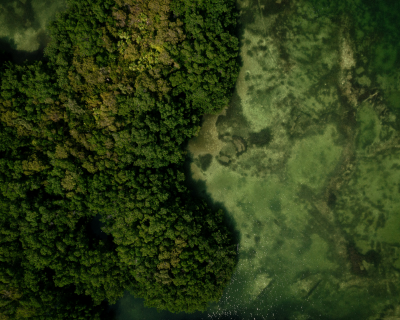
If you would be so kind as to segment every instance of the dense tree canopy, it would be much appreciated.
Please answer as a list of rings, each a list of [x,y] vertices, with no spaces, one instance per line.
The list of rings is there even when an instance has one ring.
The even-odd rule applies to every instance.
[[[106,303],[115,303],[127,288],[136,296],[144,298],[146,305],[174,312],[204,310],[209,301],[217,301],[230,278],[235,264],[235,250],[230,233],[224,225],[222,211],[214,212],[203,202],[194,198],[186,188],[182,165],[185,157],[184,143],[198,132],[202,114],[219,112],[227,103],[238,73],[238,40],[233,34],[236,22],[235,3],[231,0],[150,0],[69,0],[67,9],[50,26],[51,41],[45,51],[46,61],[17,65],[7,62],[0,67],[0,319],[17,319],[31,317],[42,319],[99,319],[104,315]],[[89,225],[94,219],[101,219],[103,236],[95,236]]]

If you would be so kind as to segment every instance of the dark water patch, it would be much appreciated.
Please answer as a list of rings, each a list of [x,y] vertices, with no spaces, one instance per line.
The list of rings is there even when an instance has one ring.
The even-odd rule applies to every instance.
[[[32,0],[20,1],[0,0],[0,7],[2,11],[4,21],[2,22],[9,27],[15,30],[30,27],[34,29],[40,29],[40,23],[35,18],[35,13],[33,9]]]
[[[43,30],[42,30],[36,35],[36,40],[39,44],[39,48],[37,50],[33,51],[29,51],[17,50],[13,52],[12,53],[13,57],[13,61],[16,63],[21,63],[26,61],[47,61],[47,57],[44,56],[44,51],[47,44],[50,40],[50,38],[47,33]]]
[[[243,251],[240,252],[240,259],[247,259],[251,260],[255,258],[257,253],[257,252],[254,248],[250,248],[250,249]]]
[[[294,106],[291,110],[290,114],[289,121],[286,122],[285,127],[291,139],[299,139],[305,137],[307,134],[310,135],[316,134],[307,129],[315,127],[316,122],[311,115],[306,113],[296,106]]]
[[[256,20],[258,14],[259,15],[258,7],[258,3],[257,0],[250,0],[249,4],[246,6],[242,7],[239,16],[239,24],[246,27],[250,24],[252,24],[257,21]]]
[[[264,225],[265,223],[257,219],[253,221],[253,231],[259,233],[264,229]]]
[[[376,31],[383,35],[383,37],[393,42],[399,41],[400,37],[398,30],[400,29],[400,19],[399,21],[400,4],[398,1],[388,0],[373,1],[369,0],[370,1],[365,0],[363,3],[365,7],[364,16],[360,23],[363,21],[371,23]],[[368,17],[372,17],[369,20]]]
[[[334,192],[329,192],[328,199],[327,203],[329,208],[332,209],[334,209],[335,205],[336,205],[337,197]]]
[[[309,2],[312,4],[314,12],[315,13],[319,16],[335,17],[340,14],[343,13],[347,6],[346,5],[344,1],[340,1],[318,0],[310,0]]]
[[[247,94],[249,95],[255,92],[256,88],[255,85],[250,85],[249,87],[248,85]]]
[[[281,239],[276,239],[274,242],[273,248],[272,246],[273,251],[279,251],[281,249],[285,242],[283,238],[279,238]]]
[[[4,38],[0,38],[0,72],[2,68],[7,61],[12,61],[11,49],[11,45],[6,38],[2,37]],[[7,50],[5,49],[7,46]]]
[[[86,226],[86,232],[87,236],[90,241],[91,245],[97,246],[97,245],[100,241],[104,244],[107,249],[111,250],[115,249],[115,246],[113,240],[113,236],[109,235],[103,231],[103,227],[106,225],[101,221],[102,216],[99,214],[89,220]]]
[[[374,250],[369,250],[364,256],[365,261],[369,263],[373,263],[376,268],[380,263],[382,259],[381,255],[376,251]]]
[[[183,167],[185,175],[185,183],[188,189],[192,194],[196,198],[204,200],[210,208],[214,211],[222,210],[224,213],[224,222],[230,232],[233,236],[234,243],[240,243],[241,239],[241,234],[238,227],[236,222],[232,215],[230,215],[228,211],[221,201],[215,201],[207,191],[206,181],[202,180],[196,180],[192,178],[191,165],[193,159],[188,156],[185,161]]]
[[[368,146],[372,144],[376,137],[376,123],[374,119],[371,119],[368,123],[367,125],[363,124],[362,125],[362,129],[360,133],[357,137],[356,143],[360,148],[365,150]],[[361,127],[361,125],[358,126]]]
[[[144,299],[135,298],[126,291],[123,298],[118,301],[114,308],[109,311],[113,311],[116,310],[116,319],[122,319],[129,320],[133,319],[148,320],[152,320],[156,319],[161,320],[198,320],[207,319],[206,315],[200,312],[196,312],[192,314],[187,314],[183,312],[177,313],[173,313],[166,311],[158,311],[154,308],[149,308],[144,306]],[[103,318],[106,319],[113,319],[111,318]]]
[[[216,121],[216,125],[219,137],[221,137],[229,133],[229,135],[233,135],[242,137],[247,138],[248,134],[248,128],[250,125],[247,119],[243,114],[243,109],[241,99],[236,90],[231,99],[229,106],[226,110],[225,115],[220,115]]]
[[[279,198],[278,197],[274,197],[274,198],[270,200],[269,204],[269,208],[276,214],[280,214],[281,212],[281,202]]]
[[[268,106],[268,102],[271,98],[271,94],[273,94],[278,87],[278,85],[274,85],[266,88],[260,89],[253,88],[251,92],[250,89],[253,86],[249,86],[249,93],[252,93],[250,103],[256,105],[263,105],[267,107]]]
[[[250,145],[254,145],[258,147],[268,146],[272,139],[273,138],[271,129],[269,128],[265,128],[257,132],[251,132],[250,131],[248,140]]]
[[[387,121],[383,120],[383,123],[389,125],[394,129],[397,131],[400,131],[400,90],[398,91],[390,91],[386,92],[383,101],[388,107],[391,113],[392,112],[395,116],[396,114],[396,119],[393,121]],[[388,140],[389,139],[393,133],[388,131],[387,136]]]
[[[351,265],[351,272],[356,275],[363,276],[367,275],[367,271],[363,268],[362,261],[364,260],[364,256],[361,254],[353,243],[348,243],[347,248],[348,259]]]
[[[398,287],[392,282],[389,282],[388,284],[390,292],[392,296],[398,296],[400,292]]]
[[[0,41],[0,50],[12,55],[11,61],[18,64],[22,63],[26,60],[30,61],[39,60],[45,60],[43,56],[45,47],[50,40],[50,36],[43,26],[56,16],[56,13],[65,9],[65,0],[59,0],[55,1],[47,0],[30,0],[18,1],[0,0],[0,8],[3,30],[7,36],[3,36]],[[18,44],[13,40],[20,38]],[[46,10],[46,14],[43,14],[43,10]],[[21,46],[26,49],[17,48]]]
[[[377,220],[375,230],[379,229],[380,228],[384,228],[386,223],[387,219],[384,213],[382,211],[379,215],[378,219]]]
[[[332,92],[335,94],[340,94],[340,90],[337,86],[338,73],[338,69],[333,68],[328,72],[324,73],[323,75],[318,77],[318,81],[313,85],[312,84],[307,92],[307,96],[314,96],[317,100],[321,100],[321,95],[331,95],[332,93],[331,89],[334,88],[336,89]],[[315,57],[316,62],[322,58],[323,52],[321,51],[318,56]],[[335,46],[332,45],[332,51],[336,50]],[[332,103],[337,104],[337,101],[332,101]],[[326,106],[324,110],[328,109]],[[333,107],[329,109],[334,109]]]
[[[314,228],[316,227],[314,226],[311,221],[305,228],[305,229],[299,240],[299,250],[298,252],[302,254],[308,251],[311,247],[313,243],[313,241],[311,237],[315,232]]]
[[[212,162],[213,156],[211,154],[207,154],[205,155],[201,155],[199,156],[199,160],[200,168],[204,171],[206,171],[210,166]]]
[[[252,57],[254,57],[255,53],[251,50],[250,49],[246,51],[247,56]]]
[[[280,13],[284,13],[285,9],[290,9],[290,0],[282,0],[278,1],[274,0],[268,0],[270,1],[265,1],[264,0],[263,5],[260,9],[261,9],[261,12],[264,17],[268,17],[270,15],[274,15]]]

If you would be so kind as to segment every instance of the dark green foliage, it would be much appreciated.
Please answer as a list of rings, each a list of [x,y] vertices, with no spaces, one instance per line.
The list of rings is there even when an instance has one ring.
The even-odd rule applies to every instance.
[[[127,288],[136,296],[145,298],[146,305],[174,312],[204,310],[210,301],[217,301],[230,278],[235,264],[235,253],[230,234],[224,225],[222,212],[214,212],[187,191],[182,167],[185,156],[184,143],[198,133],[201,115],[216,112],[226,105],[238,72],[236,61],[239,41],[229,33],[235,25],[234,1],[187,1],[79,0],[69,0],[69,7],[50,27],[52,40],[46,49],[48,64],[38,62],[16,66],[8,62],[1,69],[0,113],[0,319],[16,319],[35,316],[40,319],[100,319],[105,312],[106,303],[115,303]],[[98,237],[90,231],[89,223],[99,216],[104,236]]]
[[[236,59],[238,52],[238,39],[230,33],[236,24],[237,14],[234,9],[235,2],[230,0],[226,1],[211,0],[201,1],[185,0],[181,1],[172,1],[171,10],[184,21],[186,39],[182,42],[182,47],[175,49],[171,48],[171,56],[182,66],[181,71],[175,73],[170,76],[170,80],[173,87],[173,95],[180,95],[184,93],[186,105],[205,113],[216,113],[229,102],[230,97],[229,93],[236,81],[238,73],[238,66]]]

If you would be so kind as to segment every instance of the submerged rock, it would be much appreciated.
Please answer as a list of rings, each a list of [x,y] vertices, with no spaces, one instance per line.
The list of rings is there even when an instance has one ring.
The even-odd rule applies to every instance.
[[[227,164],[231,161],[230,160],[227,156],[219,156],[218,159],[219,161],[225,164]]]
[[[238,155],[246,151],[247,149],[246,143],[244,139],[241,137],[237,136],[233,136],[233,143],[235,144],[237,152]]]

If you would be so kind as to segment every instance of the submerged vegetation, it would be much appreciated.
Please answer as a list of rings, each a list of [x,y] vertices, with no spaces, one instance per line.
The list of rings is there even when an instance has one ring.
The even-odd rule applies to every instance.
[[[234,1],[144,0],[69,0],[67,9],[50,26],[51,41],[45,51],[45,61],[17,65],[7,62],[0,66],[0,234],[0,319],[17,319],[29,317],[40,319],[99,319],[105,315],[107,303],[115,303],[128,288],[136,297],[144,298],[147,306],[174,312],[204,310],[209,302],[218,300],[231,277],[235,263],[236,249],[230,233],[224,225],[222,211],[214,212],[187,190],[182,166],[185,158],[184,143],[199,132],[201,115],[220,111],[227,103],[238,74],[238,41],[234,34],[237,15]],[[91,223],[100,218],[102,234],[98,237],[91,229]]]

